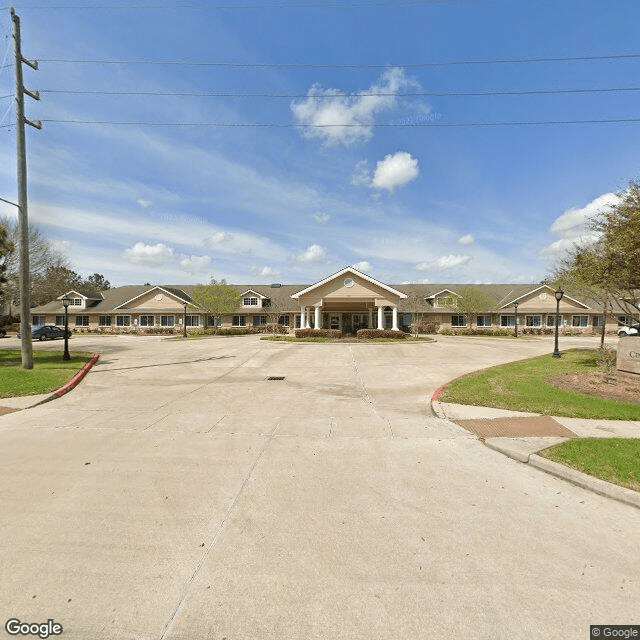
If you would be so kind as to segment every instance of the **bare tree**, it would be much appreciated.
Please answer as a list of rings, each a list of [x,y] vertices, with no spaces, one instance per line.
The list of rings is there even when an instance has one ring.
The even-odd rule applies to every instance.
[[[237,290],[230,286],[225,284],[196,285],[191,297],[194,305],[213,315],[220,325],[221,321],[223,315],[232,313],[241,305],[241,297]]]
[[[486,313],[492,313],[498,310],[498,302],[495,297],[475,287],[468,286],[460,288],[457,292],[460,297],[456,298],[455,309],[458,313],[465,316],[469,323],[469,328],[472,328],[473,321],[480,315]]]

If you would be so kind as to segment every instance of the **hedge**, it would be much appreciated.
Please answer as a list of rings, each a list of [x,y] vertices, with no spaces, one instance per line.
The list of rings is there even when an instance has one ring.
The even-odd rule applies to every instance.
[[[314,337],[318,337],[334,339],[338,339],[342,337],[342,331],[334,329],[295,329],[295,337],[299,338]]]
[[[407,334],[401,331],[397,331],[386,329],[359,329],[356,334],[357,339],[391,338],[396,339],[406,339]]]

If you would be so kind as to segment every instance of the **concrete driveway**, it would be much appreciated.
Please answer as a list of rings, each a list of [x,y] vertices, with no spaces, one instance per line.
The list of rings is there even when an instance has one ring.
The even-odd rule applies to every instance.
[[[469,433],[431,415],[428,400],[439,385],[469,370],[552,351],[552,340],[439,339],[437,343],[356,345],[270,343],[253,336],[179,342],[154,337],[74,338],[72,348],[100,351],[103,357],[77,390],[52,403],[0,417],[0,504],[3,516],[0,526],[0,610],[4,617],[39,623],[52,619],[63,626],[63,637],[84,640],[394,639],[451,638],[511,639],[588,638],[590,624],[637,624],[640,598],[640,511],[578,488],[491,451]],[[596,339],[564,339],[562,346],[597,345]],[[35,348],[60,348],[48,342]]]

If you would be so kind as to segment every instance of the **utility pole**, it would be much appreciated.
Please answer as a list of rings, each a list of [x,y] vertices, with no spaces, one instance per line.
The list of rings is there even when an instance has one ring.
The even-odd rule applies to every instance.
[[[21,336],[22,368],[27,369],[33,369],[33,360],[30,315],[29,235],[28,230],[27,201],[27,177],[25,127],[25,123],[37,129],[42,129],[41,121],[31,122],[24,117],[24,93],[36,100],[40,99],[39,93],[27,90],[23,84],[22,63],[26,64],[34,70],[38,69],[38,62],[32,62],[24,58],[21,52],[20,18],[11,7],[11,13],[14,29],[15,54],[16,101],[17,143],[17,164],[20,252],[20,307],[21,321],[20,328]]]

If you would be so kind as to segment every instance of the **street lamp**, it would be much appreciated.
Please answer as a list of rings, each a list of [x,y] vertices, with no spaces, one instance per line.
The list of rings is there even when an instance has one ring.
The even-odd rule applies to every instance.
[[[187,327],[186,323],[187,317],[187,302],[184,302],[184,307],[183,328],[183,337],[187,338]]]
[[[518,301],[514,302],[515,312],[515,336],[517,339],[518,335]]]
[[[63,297],[62,300],[65,312],[64,331],[64,347],[63,360],[66,361],[70,360],[70,356],[68,348],[68,307],[71,302],[71,299],[67,297]]]
[[[552,356],[555,358],[560,358],[561,356],[558,346],[559,320],[559,305],[562,298],[564,294],[564,290],[562,288],[558,288],[555,292],[555,296],[557,303],[555,325],[555,347]]]

